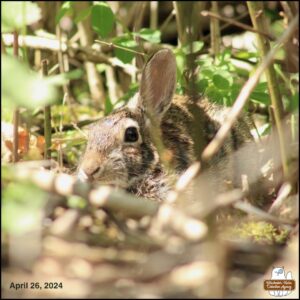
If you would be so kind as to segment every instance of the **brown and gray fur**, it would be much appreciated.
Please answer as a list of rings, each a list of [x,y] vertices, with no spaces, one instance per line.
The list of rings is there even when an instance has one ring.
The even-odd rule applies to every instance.
[[[110,115],[97,122],[90,128],[87,146],[79,167],[79,177],[84,180],[88,179],[101,183],[115,185],[137,195],[160,201],[164,199],[167,192],[171,187],[172,180],[190,166],[200,155],[206,145],[212,140],[221,124],[226,117],[226,110],[201,98],[195,101],[186,96],[173,96],[176,84],[176,64],[174,56],[170,50],[160,50],[150,59],[143,70],[139,92],[129,101],[128,105],[116,110]],[[251,136],[248,123],[242,118],[236,124],[223,147],[207,167],[218,170],[215,166],[225,162],[229,165],[225,169],[233,168],[224,158],[238,148],[244,143],[251,140]],[[171,154],[171,165],[175,171],[171,174],[165,170],[161,162],[157,151],[150,137],[150,125],[149,114],[160,127],[162,134],[162,141]],[[137,128],[139,137],[137,142],[129,143],[124,141],[125,129],[132,126]],[[231,181],[237,181],[231,177]]]

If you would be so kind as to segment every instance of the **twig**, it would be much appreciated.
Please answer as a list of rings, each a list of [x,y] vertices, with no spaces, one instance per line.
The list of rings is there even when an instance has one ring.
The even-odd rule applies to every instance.
[[[120,97],[119,93],[117,93],[121,90],[119,90],[115,75],[114,70],[111,66],[106,66],[105,70],[106,80],[107,78],[106,83],[110,100],[112,104],[115,104],[118,100]]]
[[[243,201],[239,201],[239,202],[233,204],[234,208],[238,209],[247,213],[247,214],[255,216],[260,219],[272,222],[276,224],[288,226],[291,227],[288,225],[294,225],[294,222],[288,221],[290,220],[285,220],[275,217],[272,215],[254,206],[249,203]]]
[[[121,68],[126,73],[130,75],[134,72],[136,72],[136,68],[132,65],[123,63],[115,57],[109,57],[102,53],[98,51],[93,49],[92,46],[82,47],[75,43],[69,44],[63,41],[59,42],[59,40],[42,37],[32,36],[19,36],[18,40],[20,45],[25,45],[33,49],[41,49],[58,52],[61,51],[68,54],[72,58],[79,60],[83,62],[88,61],[95,63],[102,63]],[[3,34],[3,41],[6,46],[11,46],[13,43],[13,34]],[[150,44],[145,43],[149,49],[147,50],[151,52]],[[160,48],[167,48],[171,46],[167,45],[159,47]],[[158,48],[158,45],[153,45],[154,49]],[[106,51],[109,51],[109,46]]]
[[[220,28],[219,19],[217,18],[211,18],[210,22],[211,38],[211,46],[213,53],[215,56],[219,54],[220,50],[221,41],[220,40]],[[211,10],[213,14],[217,14],[218,12],[218,2],[216,1],[212,1],[211,4],[212,5]],[[202,12],[202,16],[203,14],[205,12]]]
[[[13,114],[13,161],[15,164],[18,160],[18,154],[19,138],[18,134],[19,120],[19,109],[17,108],[15,108]],[[13,50],[14,56],[18,59],[19,46],[18,41],[18,34],[15,30],[14,35],[13,46]]]
[[[274,114],[276,127],[278,131],[278,136],[284,176],[286,178],[288,178],[289,172],[289,168],[287,160],[286,149],[287,145],[286,144],[285,137],[283,131],[282,119],[284,115],[284,110],[279,88],[279,86],[274,68],[274,66],[270,64],[266,69],[265,72],[271,99],[272,105],[274,109]],[[254,2],[248,1],[247,3],[249,10],[250,15],[254,28],[258,30],[261,30],[266,27],[265,16],[261,13],[263,10],[263,2]],[[261,58],[265,57],[270,50],[270,43],[266,40],[260,35],[257,35],[258,41],[258,45],[261,52]]]
[[[244,13],[240,15],[235,18],[235,21],[238,21],[244,18],[249,15],[248,11],[244,12]],[[224,31],[226,29],[231,26],[233,25],[231,23],[227,23],[220,26],[220,32]],[[210,37],[210,33],[206,35],[202,38],[202,41],[208,41]]]
[[[167,226],[179,234],[190,240],[198,240],[206,235],[207,229],[206,225],[200,221],[190,217],[167,203],[159,207],[159,203],[135,196],[109,186],[101,186],[92,190],[90,185],[85,183],[80,182],[73,176],[64,173],[56,174],[52,171],[40,170],[29,170],[26,168],[18,167],[14,173],[15,178],[19,180],[29,179],[39,187],[46,191],[56,193],[63,196],[68,196],[73,194],[78,195],[88,200],[93,207],[100,208],[106,208],[114,212],[118,212],[128,217],[136,218],[140,218],[144,216],[156,216],[158,221],[157,226]]]
[[[159,29],[161,33],[162,32],[163,32],[166,27],[175,15],[175,11],[173,8],[171,12],[169,15],[165,20],[162,25],[161,25]]]
[[[202,159],[207,160],[211,158],[221,147],[224,141],[238,117],[241,113],[244,106],[249,98],[250,94],[254,89],[259,80],[260,77],[268,66],[272,63],[275,55],[285,41],[290,38],[293,33],[297,28],[298,24],[298,15],[290,24],[286,31],[282,35],[277,41],[273,48],[272,48],[256,70],[254,74],[250,77],[243,87],[238,96],[233,106],[230,111],[226,120],[218,131],[215,137],[208,145],[204,150],[202,154]]]
[[[159,2],[157,1],[150,1],[150,28],[153,29],[157,29],[158,21],[158,8]]]
[[[96,68],[96,65],[91,62],[87,61],[84,63],[87,75],[88,83],[92,98],[95,103],[95,107],[98,109],[102,109],[105,107],[105,103],[106,95],[102,78]],[[93,33],[91,25],[91,19],[89,15],[87,18],[78,23],[78,27],[80,38],[80,44],[84,47],[91,46],[93,43]],[[90,7],[89,3],[84,1],[80,1],[75,3],[76,8],[81,11]]]
[[[180,176],[175,185],[175,188],[167,194],[166,201],[169,203],[174,203],[177,199],[181,192],[183,192],[197,175],[199,174],[201,165],[200,166],[200,162],[195,162]]]
[[[44,158],[46,159],[50,159],[51,157],[51,129],[52,131],[51,124],[51,107],[50,105],[46,105],[44,108],[44,129],[45,145],[45,149]],[[46,77],[48,74],[48,62],[47,60],[43,60],[42,63],[42,72],[44,77]]]
[[[205,11],[203,11],[201,12],[202,16],[209,16],[216,19],[223,21],[241,28],[247,31],[249,31],[257,33],[261,35],[262,35],[270,40],[274,40],[274,38],[271,34],[264,32],[261,30],[256,29],[252,27],[237,21],[236,20],[227,18],[219,15],[213,12]]]
[[[288,19],[288,20],[292,20],[293,16],[292,12],[287,1],[280,1],[280,3],[282,7],[283,8],[286,15]]]
[[[284,184],[283,184],[278,193],[278,195],[274,202],[272,204],[270,208],[269,209],[269,213],[272,214],[280,207],[281,207],[283,203],[287,198],[292,190],[292,187],[290,183],[286,183]]]
[[[95,40],[95,42],[109,46],[109,47],[121,49],[125,51],[140,55],[144,56],[148,56],[145,53],[139,52],[132,49],[131,49],[110,43],[103,41],[99,40]]]

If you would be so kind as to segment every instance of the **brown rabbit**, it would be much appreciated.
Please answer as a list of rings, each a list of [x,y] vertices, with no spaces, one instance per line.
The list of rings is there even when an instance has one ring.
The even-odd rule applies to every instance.
[[[226,116],[226,109],[210,103],[205,99],[193,100],[186,96],[173,96],[176,84],[176,62],[174,56],[170,50],[164,49],[153,55],[144,68],[139,91],[129,102],[126,106],[116,110],[110,115],[93,124],[89,131],[89,137],[85,153],[82,158],[78,171],[79,178],[83,180],[90,180],[105,184],[111,184],[125,189],[137,195],[160,201],[163,200],[172,185],[172,180],[182,172],[194,161],[199,158],[204,148],[213,138],[221,123]],[[232,130],[231,135],[227,140],[222,148],[210,164],[220,166],[223,157],[237,149],[242,144],[252,139],[247,123],[242,118]],[[158,152],[150,137],[150,114],[160,127],[162,134],[162,141],[172,157],[171,162],[174,172],[168,172],[163,166],[159,158]],[[224,175],[226,170],[222,165]]]

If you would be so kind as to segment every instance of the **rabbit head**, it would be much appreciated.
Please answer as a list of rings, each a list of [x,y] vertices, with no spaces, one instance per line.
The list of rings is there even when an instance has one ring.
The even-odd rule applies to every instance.
[[[155,53],[145,66],[142,73],[140,88],[137,94],[130,100],[126,106],[116,110],[110,115],[93,124],[90,129],[86,149],[79,166],[78,171],[78,175],[81,180],[89,180],[107,184],[112,184],[124,188],[128,188],[134,181],[159,168],[159,158],[156,150],[150,138],[150,131],[149,113],[152,117],[151,120],[160,123],[164,115],[171,104],[176,84],[176,62],[174,56],[170,50],[163,49]]]

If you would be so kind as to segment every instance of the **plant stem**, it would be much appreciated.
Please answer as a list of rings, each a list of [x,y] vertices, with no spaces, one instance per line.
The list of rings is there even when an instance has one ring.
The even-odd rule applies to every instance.
[[[18,160],[18,153],[19,139],[18,135],[19,119],[19,109],[17,108],[15,108],[13,114],[13,162],[17,162]],[[14,56],[18,59],[19,46],[18,43],[18,34],[15,30],[14,35],[13,46],[13,50]]]
[[[281,98],[278,81],[277,80],[275,70],[273,65],[269,64],[265,71],[267,82],[272,104],[274,111],[275,122],[278,133],[282,164],[284,177],[287,178],[289,173],[288,166],[288,159],[286,153],[286,146],[285,137],[283,132],[283,128],[282,119],[284,115],[284,111],[283,104]],[[258,2],[248,1],[247,3],[249,10],[250,15],[254,28],[261,31],[266,28],[265,16],[263,12],[263,2]],[[269,52],[271,47],[269,41],[261,35],[257,35],[259,49],[261,54],[261,59],[265,58]]]
[[[51,135],[52,131],[51,126],[51,107],[50,105],[46,105],[44,108],[44,131],[45,143],[45,147],[44,158],[46,159],[50,159],[51,157]],[[42,73],[45,78],[48,74],[48,62],[47,60],[43,60],[41,64],[42,64]]]
[[[210,20],[211,38],[211,46],[214,56],[218,55],[220,51],[220,46],[221,42],[220,37],[220,27],[219,20],[216,18],[211,18]],[[211,10],[214,14],[218,14],[218,5],[217,1],[212,1],[211,6]]]
[[[157,1],[150,1],[150,28],[153,29],[157,29],[158,21],[158,8],[159,2]]]
[[[212,19],[216,19],[225,22],[230,25],[235,25],[233,26],[239,27],[247,31],[249,31],[261,34],[263,36],[271,40],[274,40],[274,38],[271,34],[264,32],[265,31],[255,29],[250,26],[249,26],[237,21],[237,20],[227,18],[219,15],[219,14],[212,10],[211,12],[207,11],[202,11],[201,15],[204,16],[208,16],[212,18]],[[220,29],[224,29],[225,25],[223,28]]]

